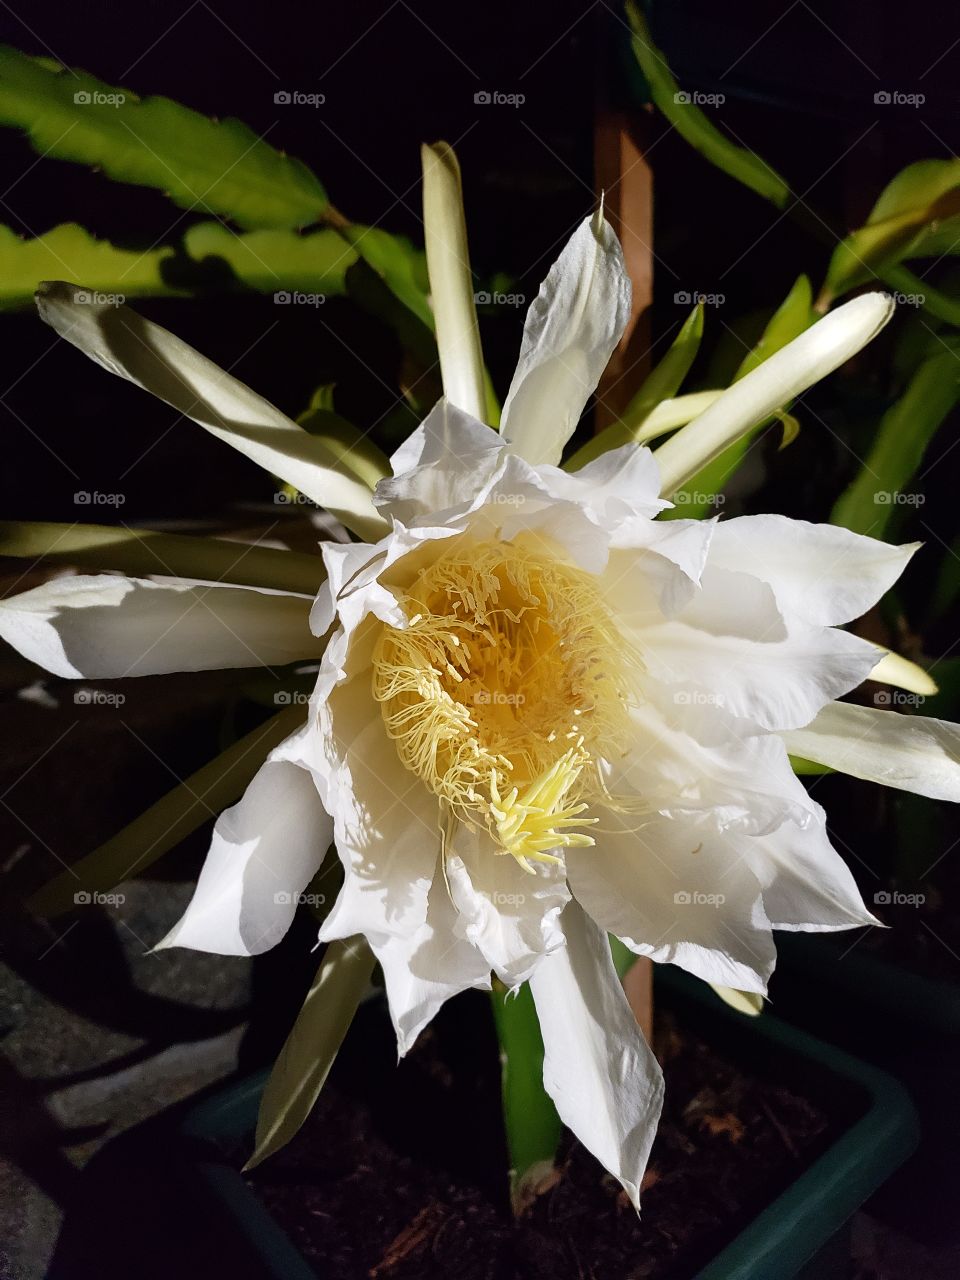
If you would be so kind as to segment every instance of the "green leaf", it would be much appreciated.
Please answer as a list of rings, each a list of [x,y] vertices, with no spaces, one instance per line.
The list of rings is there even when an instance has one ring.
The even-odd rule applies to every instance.
[[[129,90],[113,87],[86,73],[53,67],[49,60],[32,58],[8,46],[0,46],[0,123],[24,129],[39,155],[95,166],[116,181],[155,188],[166,193],[178,207],[227,216],[245,228],[269,227],[292,228],[309,225],[322,217],[329,203],[324,188],[306,166],[270,146],[239,120],[214,121],[165,97],[140,98]]]
[[[960,158],[934,159],[913,163],[898,173],[881,194],[865,224],[842,241],[833,252],[819,306],[823,311],[832,299],[907,259],[958,251],[957,242],[960,238]]]
[[[738,381],[806,330],[816,319],[812,305],[812,285],[807,275],[799,275],[783,302],[774,313],[754,347],[746,354],[737,371],[733,381]]]
[[[832,767],[816,762],[807,760],[797,756],[790,755],[789,760],[794,773],[798,776],[818,776],[835,772]]]
[[[26,904],[37,915],[50,917],[61,914],[74,906],[76,892],[108,892],[125,879],[140,874],[192,832],[239,798],[268,754],[304,721],[304,708],[291,706],[262,724],[187,778],[105,843],[36,892]]]
[[[434,317],[428,301],[428,288],[425,251],[417,248],[407,238],[389,233],[379,228],[346,223],[338,229],[356,255],[363,259],[388,286],[393,294],[431,331],[434,327]]]
[[[375,959],[362,937],[330,943],[303,1006],[272,1070],[261,1101],[256,1128],[255,1149],[244,1170],[250,1170],[289,1142],[307,1118],[320,1093],[359,1004],[368,987]]]
[[[756,344],[743,359],[732,381],[737,382],[806,330],[815,319],[812,304],[812,288],[808,276],[800,275],[784,300],[773,314]],[[743,461],[755,437],[768,423],[762,423],[732,444],[701,471],[673,499],[675,507],[663,513],[663,518],[701,518],[710,512],[715,500]],[[783,426],[781,449],[790,444],[800,429],[797,420],[784,409],[778,414]]]
[[[312,406],[297,418],[297,422],[312,435],[322,440],[330,456],[343,465],[349,464],[352,472],[374,489],[381,479],[391,474],[389,459],[377,445],[355,426],[332,409]]]
[[[927,446],[941,424],[960,399],[960,363],[952,351],[945,351],[921,363],[903,394],[884,414],[871,447],[856,477],[836,503],[831,514],[831,522],[873,537],[883,537],[891,516],[916,496],[907,492],[910,483],[919,469]]]
[[[528,983],[523,983],[514,995],[509,994],[502,983],[495,982],[491,997],[501,1055],[501,1080],[503,1111],[510,1163],[511,1193],[515,1209],[519,1211],[536,1190],[536,1185],[553,1164],[562,1128],[555,1106],[543,1087],[544,1046],[532,994]]]
[[[268,588],[314,595],[326,577],[320,556],[205,537],[195,537],[116,526],[0,521],[0,556],[41,559],[48,565],[67,565],[80,568],[120,571],[135,576],[154,574]]]
[[[932,286],[905,267],[900,265],[881,269],[880,274],[883,281],[897,293],[901,295],[901,303],[912,298],[929,313],[939,319],[960,328],[960,299]]]
[[[222,261],[238,281],[251,288],[265,292],[301,292],[322,295],[343,295],[346,291],[346,273],[356,260],[356,255],[335,230],[321,229],[302,234],[282,229],[260,229],[237,235],[219,223],[204,222],[191,227],[183,236],[183,250],[188,268],[194,265],[201,267]],[[165,263],[165,273],[172,281],[178,270],[180,258],[176,257]]]
[[[303,235],[284,230],[260,230],[237,235],[220,223],[200,223],[190,228],[179,243],[140,251],[121,248],[96,239],[77,224],[61,224],[35,239],[23,240],[8,227],[0,226],[0,309],[31,306],[39,282],[60,277],[96,292],[111,294],[122,300],[136,297],[181,296],[216,285],[229,288],[235,282],[264,292],[301,292],[319,295],[319,306],[327,296],[345,293],[347,270],[356,260],[356,255],[335,230],[324,229]]]
[[[626,11],[632,31],[632,47],[649,86],[654,103],[682,137],[711,163],[733,178],[782,209],[791,197],[789,186],[781,176],[756,154],[735,144],[722,134],[690,99],[690,95],[681,91],[661,51],[653,44],[647,23],[637,3],[627,0]]]
[[[664,402],[674,397],[687,375],[698,352],[703,333],[703,306],[699,303],[689,315],[667,352],[652,370],[625,409],[621,419],[611,424],[580,448],[567,464],[569,469],[576,469],[611,449],[650,438],[643,429],[654,410]]]
[[[929,602],[927,618],[928,623],[932,623],[944,615],[960,597],[960,535],[953,542],[952,546],[942,555],[939,569],[933,592]]]

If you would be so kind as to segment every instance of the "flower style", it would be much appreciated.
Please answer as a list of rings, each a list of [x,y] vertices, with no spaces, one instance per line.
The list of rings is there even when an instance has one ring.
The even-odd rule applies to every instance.
[[[845,530],[772,516],[660,521],[669,493],[728,442],[862,347],[890,315],[887,299],[871,294],[840,309],[760,366],[657,452],[627,444],[570,473],[557,463],[627,321],[630,292],[616,236],[599,214],[576,230],[531,307],[500,433],[444,399],[397,452],[372,497],[266,403],[152,324],[72,303],[70,286],[48,286],[40,310],[57,331],[111,369],[142,384],[347,518],[369,541],[321,544],[327,579],[317,596],[234,586],[96,576],[65,577],[0,604],[0,635],[58,675],[93,677],[321,658],[306,723],[269,756],[240,802],[221,816],[190,907],[160,945],[251,955],[276,944],[333,839],[346,877],[319,935],[323,942],[363,934],[381,964],[401,1055],[447,999],[466,988],[530,983],[545,1042],[544,1082],[562,1118],[637,1202],[661,1104],[662,1074],[631,1013],[611,962],[607,932],[639,955],[678,965],[712,983],[763,994],[776,960],[772,929],[834,931],[874,921],[826,833],[824,812],[795,777],[787,752],[927,795],[960,799],[959,728],[835,701],[871,675],[883,652],[844,629],[893,585],[917,546],[892,547]]]

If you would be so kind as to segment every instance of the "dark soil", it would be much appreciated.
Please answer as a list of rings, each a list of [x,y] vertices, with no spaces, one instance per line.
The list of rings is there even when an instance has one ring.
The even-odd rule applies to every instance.
[[[701,1022],[661,1010],[655,1043],[667,1080],[667,1103],[644,1184],[642,1219],[637,1217],[620,1187],[570,1135],[565,1135],[555,1181],[518,1224],[508,1209],[496,1050],[484,997],[468,995],[453,1002],[421,1037],[411,1056],[396,1069],[390,1032],[380,1010],[365,1009],[310,1120],[292,1144],[250,1176],[258,1194],[324,1280],[629,1280],[692,1276],[818,1154],[851,1117],[851,1099],[838,1099],[828,1080],[779,1081],[764,1060],[750,1073],[700,1039]]]

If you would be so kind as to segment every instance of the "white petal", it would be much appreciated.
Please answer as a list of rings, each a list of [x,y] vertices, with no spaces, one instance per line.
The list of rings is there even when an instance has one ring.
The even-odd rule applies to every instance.
[[[490,965],[473,945],[456,934],[457,915],[439,869],[430,888],[426,918],[422,926],[408,936],[392,935],[374,943],[373,948],[383,971],[391,1015],[397,1035],[399,1054],[404,1056],[413,1045],[420,1032],[432,1019],[446,1000],[468,988],[490,989]]]
[[[893,546],[834,525],[814,524],[777,515],[743,516],[719,522],[711,547],[710,564],[722,568],[748,573],[770,584],[781,609],[816,625],[839,625],[860,617],[894,584],[921,543]]]
[[[813,627],[781,615],[770,587],[755,577],[714,568],[709,562],[701,581],[701,589],[675,617],[637,631],[637,641],[650,674],[670,687],[675,702],[688,704],[702,699],[768,729],[787,729],[807,724],[822,706],[860,684],[875,666],[878,655],[876,647],[849,633],[831,628]]]
[[[511,855],[498,853],[490,836],[484,831],[471,831],[462,823],[453,837],[445,868],[452,899],[459,914],[458,932],[481,952],[503,982],[511,988],[528,978],[544,955],[563,945],[558,919],[569,898],[562,867],[540,863],[533,874],[525,872]]]
[[[570,850],[567,857],[568,879],[575,898],[600,926],[623,940],[630,949],[655,961],[677,964],[706,981],[763,994],[776,957],[770,922],[765,913],[760,883],[744,860],[737,843],[703,823],[657,816],[645,818],[613,813],[603,819],[595,848]]]
[[[790,753],[862,779],[937,799],[960,801],[960,726],[946,721],[842,703],[831,703],[820,711],[809,725],[781,735]]]
[[[504,443],[497,433],[443,398],[434,407],[423,422],[393,456],[394,477],[380,480],[374,495],[375,506],[387,517],[409,524],[415,519],[456,507],[471,500],[484,480],[498,464]]]
[[[663,495],[670,496],[737,439],[841,365],[875,337],[894,313],[894,300],[879,292],[860,296],[831,312],[725,391],[705,412],[681,429],[654,452],[661,470]]]
[[[840,854],[833,848],[826,831],[825,817],[821,812],[817,821],[802,829],[791,823],[786,823],[776,830],[763,836],[742,836],[736,833],[730,836],[761,884],[765,909],[773,928],[794,931],[828,932],[879,923],[865,905],[853,876]]]
[[[324,942],[363,933],[373,947],[389,936],[411,937],[426,920],[427,899],[440,846],[440,816],[438,800],[416,775],[404,768],[383,723],[380,707],[371,694],[370,660],[375,623],[363,629],[352,642],[344,670],[347,678],[313,701],[323,762],[317,769],[326,773],[324,800],[334,819],[335,841],[346,872],[343,888],[319,935]]]
[[[557,463],[625,328],[629,317],[631,290],[617,236],[600,213],[582,222],[551,269],[527,315],[517,369],[503,407],[501,433],[529,463]]]
[[[450,401],[478,418],[483,415],[485,398],[483,366],[470,263],[459,166],[453,148],[444,142],[422,146],[424,230],[431,299],[435,315],[438,352],[444,390]]]
[[[654,517],[669,505],[659,497],[660,483],[659,470],[650,450],[630,444],[607,452],[573,473],[543,464],[537,468],[538,475],[551,495],[578,503],[586,508],[598,523],[613,530],[626,518],[637,516]]]
[[[373,507],[370,492],[377,478],[351,455],[341,459],[321,438],[311,435],[268,402],[168,331],[146,320],[127,307],[82,300],[85,292],[63,282],[45,282],[36,297],[40,315],[56,332],[106,369],[140,386],[239,451],[267,471],[283,479],[342,520],[346,525],[365,538],[380,536],[386,526]]]
[[[79,575],[61,577],[0,603],[0,636],[26,657],[58,675],[67,677],[108,678],[186,671],[282,664],[317,655],[323,649],[307,626],[310,603],[307,598],[251,588],[152,581],[112,575]]]
[[[881,659],[868,675],[871,680],[888,684],[927,697],[935,695],[939,690],[937,684],[924,668],[899,654],[887,650]]]
[[[622,630],[635,632],[675,615],[694,598],[701,579],[716,521],[698,520],[653,521],[641,518],[624,520],[612,536],[608,563],[601,579],[601,589],[608,606]]]
[[[211,845],[191,901],[184,916],[155,949],[179,946],[226,955],[256,955],[273,947],[283,937],[293,919],[299,898],[321,865],[332,837],[332,821],[324,811],[311,773],[294,764],[270,758],[259,770],[240,801],[221,815],[214,828]]]
[[[542,960],[530,980],[544,1042],[544,1085],[563,1121],[607,1170],[619,1179],[635,1207],[639,1206],[639,1189],[659,1121],[663,1095],[663,1075],[637,1024],[614,969],[607,939],[574,902],[569,905],[560,919],[567,945]]]

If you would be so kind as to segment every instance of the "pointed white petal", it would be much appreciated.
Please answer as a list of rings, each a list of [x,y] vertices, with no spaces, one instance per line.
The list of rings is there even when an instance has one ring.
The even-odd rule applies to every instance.
[[[790,753],[862,779],[937,799],[960,801],[960,726],[946,721],[842,703],[831,703],[820,711],[809,725],[781,734]]]
[[[447,399],[441,399],[411,436],[391,458],[396,474],[379,482],[374,497],[377,508],[387,517],[409,524],[415,519],[469,502],[497,464],[504,444],[497,433],[458,408]]]
[[[305,431],[268,402],[172,334],[124,306],[84,301],[85,292],[63,282],[45,282],[36,297],[40,315],[56,332],[106,369],[140,386],[333,513],[360,536],[378,537],[387,527],[373,507],[370,493],[379,476],[355,452],[336,453],[329,444]]]
[[[422,146],[424,229],[431,299],[436,321],[437,342],[444,393],[450,402],[477,419],[483,419],[485,399],[483,365],[471,272],[459,166],[453,149],[445,142]]]
[[[399,1054],[404,1056],[413,1045],[420,1032],[432,1019],[447,999],[468,988],[490,989],[490,965],[473,945],[456,934],[457,915],[439,867],[430,888],[426,918],[423,924],[408,936],[391,935],[375,942],[373,948],[383,971],[391,1015],[397,1036]]]
[[[613,530],[626,518],[638,516],[653,518],[670,504],[659,498],[660,481],[658,468],[650,451],[631,444],[607,452],[573,473],[544,464],[537,468],[541,481],[552,496],[577,502],[586,508],[598,523]]]
[[[580,224],[555,262],[527,314],[518,365],[502,410],[501,431],[504,437],[527,462],[557,464],[590,396],[594,391],[629,318],[631,288],[617,237],[600,212]]]
[[[712,705],[704,703],[677,704],[652,680],[643,684],[641,704],[630,713],[635,737],[627,756],[608,774],[609,791],[637,796],[664,815],[699,822],[706,819],[720,831],[737,830],[763,835],[789,820],[802,827],[813,821],[819,809],[796,780],[780,735],[757,732],[747,722],[731,718]]]
[[[605,813],[595,848],[568,851],[568,879],[575,898],[601,927],[621,939],[631,950],[659,962],[676,964],[706,981],[763,994],[776,957],[770,922],[764,910],[761,886],[740,852],[739,843],[704,822]]]
[[[484,830],[471,831],[462,823],[453,837],[446,864],[446,874],[453,902],[459,914],[457,932],[476,947],[506,985],[512,988],[529,977],[542,957],[564,944],[558,918],[569,898],[562,867],[538,863],[533,874],[525,872],[511,855],[498,853],[490,836]]]
[[[619,1179],[635,1207],[639,1206],[639,1189],[656,1132],[663,1100],[663,1080],[660,1068],[637,1024],[614,969],[607,938],[575,903],[570,903],[560,919],[567,945],[541,960],[530,981],[544,1042],[544,1085],[563,1121],[608,1171]]]
[[[869,679],[894,686],[928,698],[938,692],[938,685],[924,668],[900,655],[888,650],[870,673]]]
[[[735,833],[730,837],[761,884],[765,909],[773,928],[791,931],[829,932],[878,923],[864,903],[853,876],[840,854],[833,848],[826,831],[825,816],[821,809],[816,820],[803,829],[790,822],[763,836],[741,836]]]
[[[829,701],[850,691],[865,679],[877,662],[877,647],[845,631],[808,625],[781,614],[769,585],[749,575],[715,568],[708,562],[699,591],[674,618],[651,624],[637,632],[637,642],[650,675],[663,683],[677,704],[709,703],[770,730],[803,726]]]
[[[73,678],[113,678],[173,672],[280,664],[318,655],[323,649],[308,627],[310,602],[307,598],[249,588],[152,581],[112,575],[78,575],[58,578],[0,603],[0,636],[26,657],[58,675]]]
[[[312,774],[294,764],[271,758],[259,770],[240,801],[221,815],[214,828],[211,845],[191,901],[183,917],[155,949],[179,946],[226,955],[256,955],[273,947],[283,937],[293,919],[299,898],[321,865],[332,837],[332,821],[324,811]]]
[[[870,293],[848,302],[826,316],[734,384],[705,411],[654,451],[661,471],[663,495],[670,496],[737,439],[845,362],[877,335],[893,314],[895,303],[886,294]]]
[[[777,515],[756,515],[723,520],[718,524],[711,547],[710,564],[720,568],[748,573],[770,584],[781,610],[818,625],[840,625],[864,615],[897,580],[921,543],[896,546],[831,525],[810,523]]]

